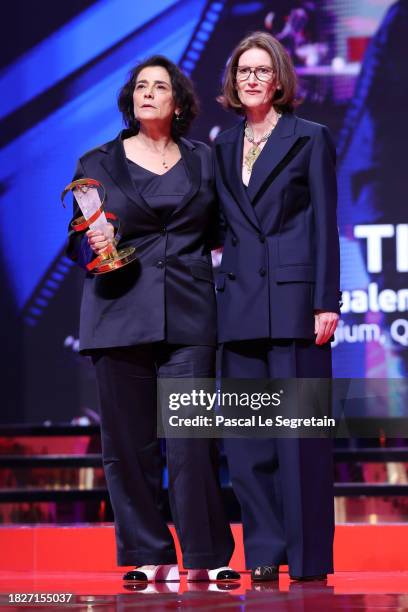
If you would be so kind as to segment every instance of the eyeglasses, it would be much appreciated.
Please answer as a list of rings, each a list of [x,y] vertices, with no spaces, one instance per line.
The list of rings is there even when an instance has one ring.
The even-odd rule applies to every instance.
[[[274,72],[272,68],[265,66],[258,66],[253,69],[247,66],[239,66],[234,68],[235,77],[237,81],[244,81],[248,80],[251,74],[254,73],[256,78],[260,81],[266,82],[270,82],[273,78]]]

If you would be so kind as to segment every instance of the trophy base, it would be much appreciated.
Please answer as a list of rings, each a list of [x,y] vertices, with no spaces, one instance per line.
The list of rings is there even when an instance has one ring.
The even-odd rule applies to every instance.
[[[135,247],[127,247],[117,252],[114,257],[109,257],[104,260],[92,270],[92,274],[98,275],[103,274],[119,269],[132,262],[137,258],[135,251]]]

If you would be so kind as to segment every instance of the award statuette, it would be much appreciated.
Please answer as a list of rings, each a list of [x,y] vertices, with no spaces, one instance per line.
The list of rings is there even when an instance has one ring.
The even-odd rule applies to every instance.
[[[103,207],[105,199],[105,190],[103,186],[99,181],[89,178],[82,178],[72,182],[66,187],[61,195],[61,199],[65,207],[64,199],[68,192],[72,192],[83,215],[73,220],[71,224],[73,230],[79,232],[85,231],[89,229],[93,230],[97,229],[102,230],[107,223],[107,219],[115,220],[118,218],[112,213],[104,212]],[[89,272],[96,274],[101,274],[121,268],[136,259],[135,247],[128,247],[117,251],[115,244],[118,242],[118,233],[114,244],[110,244],[86,266]],[[102,191],[103,195],[101,200],[98,191],[98,186]]]

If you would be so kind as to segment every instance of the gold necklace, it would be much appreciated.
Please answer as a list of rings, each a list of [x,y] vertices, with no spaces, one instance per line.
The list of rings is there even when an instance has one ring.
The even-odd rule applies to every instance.
[[[249,174],[251,174],[254,165],[261,152],[261,149],[259,145],[263,142],[267,141],[278,122],[282,114],[278,114],[275,122],[269,131],[258,140],[255,140],[253,130],[248,122],[245,123],[245,136],[248,141],[253,145],[249,150],[245,156],[244,160],[244,164],[246,167]]]
[[[166,161],[165,157],[165,153],[167,148],[170,143],[170,139],[166,144],[162,152],[161,151],[162,160],[162,164],[164,168],[164,169],[168,170],[169,168],[169,166]]]
[[[156,154],[157,153],[161,155],[162,162],[162,166],[167,170],[169,169],[169,166],[165,158],[166,153],[166,149],[168,148],[171,143],[171,139],[169,139],[167,143],[165,145],[162,151],[157,151],[159,150],[150,147],[145,145],[145,147]]]

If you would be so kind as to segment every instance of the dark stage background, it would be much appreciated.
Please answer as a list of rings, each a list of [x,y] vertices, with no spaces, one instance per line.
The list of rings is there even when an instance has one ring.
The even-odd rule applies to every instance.
[[[67,4],[45,0],[15,0],[2,8],[0,71],[0,226],[1,322],[3,394],[1,423],[97,420],[97,402],[93,373],[89,360],[78,355],[78,315],[83,272],[75,268],[63,253],[69,214],[59,203],[60,190],[70,181],[78,155],[114,137],[122,126],[116,103],[117,93],[134,63],[154,53],[162,53],[179,63],[195,82],[203,109],[191,136],[207,141],[238,119],[224,112],[215,101],[224,65],[233,46],[245,33],[262,28],[278,36],[292,55],[297,67],[304,104],[297,110],[300,116],[329,125],[338,148],[339,212],[342,258],[343,314],[334,345],[334,368],[336,377],[401,377],[407,374],[408,320],[408,229],[407,206],[408,169],[406,146],[408,140],[406,59],[408,55],[408,0],[358,0],[241,2],[193,0],[154,0],[144,3],[127,0],[72,0]],[[401,405],[389,405],[393,416],[401,414]]]

